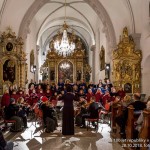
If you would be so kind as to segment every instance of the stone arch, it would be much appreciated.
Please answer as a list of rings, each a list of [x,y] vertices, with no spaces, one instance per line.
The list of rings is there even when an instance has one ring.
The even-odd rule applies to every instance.
[[[103,6],[99,1],[100,0],[83,0],[89,5],[90,5],[99,17],[101,20],[104,26],[104,32],[105,32],[108,43],[108,47],[110,51],[111,50],[116,46],[116,38],[114,28],[111,20],[106,10]],[[33,2],[33,3],[28,10],[25,15],[20,25],[19,32],[19,36],[20,36],[25,40],[27,36],[28,33],[30,32],[29,27],[30,24],[33,18],[40,8],[42,8],[45,4],[49,2],[49,0],[37,0]]]

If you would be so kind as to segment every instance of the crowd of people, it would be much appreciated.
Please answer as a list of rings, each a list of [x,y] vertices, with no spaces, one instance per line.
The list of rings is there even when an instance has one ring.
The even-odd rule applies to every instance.
[[[46,132],[53,132],[56,128],[58,126],[56,108],[60,108],[63,107],[62,135],[74,135],[74,117],[75,119],[75,124],[82,128],[86,128],[85,119],[88,118],[97,118],[99,115],[99,110],[103,110],[107,109],[107,111],[111,111],[111,105],[114,103],[119,103],[123,106],[124,112],[121,116],[117,117],[116,120],[117,124],[119,125],[121,130],[120,133],[125,133],[125,128],[127,117],[127,106],[132,105],[137,110],[142,110],[146,107],[145,103],[140,101],[140,94],[136,92],[132,98],[126,94],[122,87],[116,89],[110,81],[109,79],[105,79],[103,83],[100,79],[98,84],[94,84],[91,82],[87,85],[83,80],[76,83],[71,83],[69,82],[63,83],[61,79],[57,84],[50,84],[47,80],[44,82],[39,81],[39,84],[34,83],[32,79],[28,86],[28,89],[23,89],[21,88],[17,89],[12,86],[6,89],[2,97],[1,104],[1,108],[3,108],[6,119],[11,119],[16,121],[16,125],[10,129],[17,131],[22,130],[22,126],[27,129],[27,117],[31,111],[33,111],[36,107],[42,111],[43,119],[44,126],[46,127]],[[57,105],[61,100],[65,103],[61,106]],[[96,126],[95,122],[91,122],[93,126]]]

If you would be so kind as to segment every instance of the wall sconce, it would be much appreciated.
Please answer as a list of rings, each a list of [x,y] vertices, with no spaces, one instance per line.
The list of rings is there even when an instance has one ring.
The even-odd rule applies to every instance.
[[[110,64],[105,64],[105,78],[108,78],[109,80],[110,76]]]
[[[36,69],[36,65],[33,65],[33,71],[35,74]]]

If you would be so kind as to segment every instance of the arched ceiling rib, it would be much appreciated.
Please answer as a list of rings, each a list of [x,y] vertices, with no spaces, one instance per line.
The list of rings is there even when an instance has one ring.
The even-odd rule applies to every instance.
[[[64,3],[63,5],[55,6],[55,10],[52,10],[45,18],[43,22],[42,21],[39,29],[37,39],[38,37],[37,43],[39,43],[40,36],[41,36],[43,32],[53,24],[57,24],[61,25],[63,24],[62,19],[64,22],[64,17],[59,17],[62,16],[64,13]],[[67,3],[67,8],[66,6],[67,14],[66,13],[67,19],[67,23],[70,22],[70,18],[74,18],[73,17],[73,16],[78,16],[80,17],[77,17],[81,19],[73,19],[75,23],[75,20],[78,22],[76,24],[82,22],[79,20],[84,20],[85,23],[81,25],[83,26],[85,24],[84,28],[85,27],[88,31],[89,29],[88,33],[89,31],[91,35],[91,37],[93,40],[94,43],[94,30],[91,23],[90,22],[88,18],[86,18],[86,16],[78,10],[72,6],[69,4],[71,3]],[[40,14],[40,11],[44,10],[45,10],[46,5],[45,7],[41,9],[43,10],[39,10],[38,14],[39,12]],[[72,2],[71,4],[77,4],[77,2]],[[71,15],[67,15],[69,14],[73,14],[72,15],[72,17],[68,17],[69,16],[71,16]],[[95,13],[95,16],[92,17],[96,18],[97,17]],[[38,17],[38,15],[37,13],[35,17],[35,19],[37,15]],[[56,20],[56,23],[53,22]],[[72,25],[74,24],[70,24],[68,25]],[[88,27],[88,28],[86,27],[87,25]],[[85,3],[84,4],[85,6]]]
[[[52,27],[51,27],[44,32],[43,35],[44,33],[47,34],[43,37],[45,37],[44,41],[46,42],[43,43],[42,52],[48,50],[46,48],[48,44],[49,46],[49,43],[52,39],[55,34],[56,36],[56,34],[58,30],[59,26],[54,26]],[[83,28],[79,26],[74,26],[74,30],[79,37],[81,37],[85,44],[88,49],[88,42],[90,42],[90,34]],[[82,35],[86,35],[85,37]],[[86,39],[84,38],[86,37]],[[81,34],[82,33],[84,34]]]
[[[88,13],[94,11],[94,13],[98,16],[97,18],[101,19],[101,20],[106,27],[106,32],[109,42],[112,48],[116,43],[116,39],[113,26],[109,17],[106,10],[105,9],[102,5],[98,0],[85,0],[81,3],[87,5],[81,8],[83,9],[79,10],[81,13],[84,9],[83,15],[84,13],[88,19],[88,20],[91,19],[90,22],[91,23],[94,30],[97,22],[95,18],[95,16],[93,16],[93,13]],[[29,29],[29,25],[33,19],[33,18],[38,11],[46,4],[50,2],[54,2],[54,1],[42,0],[36,0],[36,4],[35,1],[29,9],[28,10],[28,14],[27,12],[22,21],[19,32],[19,35],[25,38],[27,34]],[[73,2],[73,3],[69,5],[77,5],[79,4],[75,1],[77,0],[69,0],[69,2]],[[55,0],[55,1],[60,2],[62,0]],[[88,7],[86,6],[89,6],[89,10],[85,9]],[[56,3],[59,4],[60,6],[60,3]],[[77,18],[79,17],[77,16],[76,16]]]
[[[18,35],[18,26],[20,26],[19,34],[20,36],[24,35],[24,39],[29,31],[29,26],[34,17],[36,13],[38,13],[41,8],[45,5],[50,3],[52,4],[54,3],[60,5],[64,5],[64,1],[62,0],[25,0],[27,1],[21,0],[0,0],[0,24],[1,28],[0,29],[3,30],[9,25],[13,27],[13,28],[17,25],[16,30],[15,30]],[[138,16],[135,17],[133,6],[135,9],[136,2],[130,3],[130,0],[122,0],[124,1],[113,0],[113,5],[112,2],[110,7],[110,0],[67,0],[70,6],[78,4],[88,4],[97,14],[102,21],[105,26],[105,21],[106,23],[107,37],[112,37],[112,39],[114,38],[115,37],[113,31],[110,31],[112,28],[111,22],[109,18],[105,16],[109,15],[110,17],[114,26],[115,26],[114,22],[115,22],[114,16],[120,16],[124,17],[122,9],[123,11],[126,7],[126,12],[127,12],[131,22],[130,23],[132,27],[132,34],[135,30],[135,20],[136,22]],[[11,16],[10,13],[12,14],[12,19],[7,20],[8,16]],[[17,22],[16,24],[14,21],[16,17],[17,16]],[[87,10],[87,12],[91,12],[91,8],[90,10]],[[105,18],[102,16],[104,16],[108,19],[103,19]],[[19,8],[19,12],[21,12],[22,13],[18,13],[18,10]],[[116,10],[117,14],[114,14]],[[22,23],[20,25],[20,23],[22,19]],[[111,42],[112,43],[114,43],[113,40]],[[124,4],[124,6],[121,5]],[[17,9],[15,9],[13,8],[17,8]],[[16,11],[17,13],[17,14],[16,16]],[[104,14],[106,14],[108,15],[104,15]],[[22,17],[19,16],[23,15],[22,16]],[[104,10],[105,12],[102,11]],[[108,10],[113,10],[111,11]]]
[[[3,13],[7,0],[0,0],[0,23],[1,25],[1,20]]]

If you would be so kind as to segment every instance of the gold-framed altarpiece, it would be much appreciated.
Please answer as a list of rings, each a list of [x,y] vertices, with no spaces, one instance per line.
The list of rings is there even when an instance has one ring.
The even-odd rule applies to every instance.
[[[0,94],[3,94],[4,90],[10,86],[10,85],[24,88],[27,80],[27,70],[26,55],[24,51],[23,50],[23,45],[22,38],[20,37],[16,37],[15,32],[12,32],[11,28],[8,28],[7,30],[0,35],[0,74]]]
[[[50,50],[49,52],[48,50],[47,58],[44,64],[44,67],[48,66],[48,78],[51,82],[55,82],[56,83],[61,79],[65,82],[66,80],[70,80],[70,82],[74,82],[78,80],[80,80],[84,78],[84,61],[85,55],[84,50],[78,50],[72,55],[65,58],[64,57],[57,54],[56,51],[52,50]],[[65,64],[65,63],[69,64],[70,68],[68,70],[66,69],[60,69],[61,64]],[[80,76],[79,74],[80,72]]]
[[[127,28],[126,26],[123,30],[122,36],[120,36],[120,41],[117,46],[117,50],[116,48],[113,52],[113,73],[112,71],[113,77],[113,83],[117,88],[122,87],[123,87],[126,92],[126,93],[130,93],[141,92],[141,68],[142,54],[141,50],[135,49],[135,43],[131,35],[129,37]]]
[[[91,68],[89,64],[88,63],[85,48],[80,38],[76,38],[76,48],[74,52],[71,55],[64,57],[58,54],[54,48],[54,41],[51,41],[50,44],[50,49],[47,54],[46,59],[46,60],[42,66],[41,65],[41,70],[44,70],[44,68],[47,68],[48,78],[49,81],[55,83],[56,83],[61,79],[64,81],[62,82],[68,81],[73,82],[80,81],[84,79],[87,82],[89,82],[90,78]],[[66,64],[70,67],[68,69],[67,66],[63,68],[64,64],[65,66]]]

